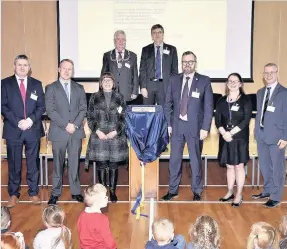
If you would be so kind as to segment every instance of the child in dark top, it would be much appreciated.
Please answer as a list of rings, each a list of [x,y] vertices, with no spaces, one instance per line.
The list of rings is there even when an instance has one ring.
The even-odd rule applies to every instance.
[[[186,244],[184,236],[180,235],[174,236],[174,228],[173,224],[170,220],[166,219],[161,219],[154,221],[152,226],[153,238],[152,240],[147,242],[145,249],[184,249]]]
[[[106,194],[108,189],[101,184],[95,184],[87,187],[85,191],[85,197],[84,199],[87,206],[83,212],[80,215],[77,223],[81,249],[117,249],[116,243],[111,232],[108,217],[101,213],[101,208],[106,207],[108,202],[108,198]]]

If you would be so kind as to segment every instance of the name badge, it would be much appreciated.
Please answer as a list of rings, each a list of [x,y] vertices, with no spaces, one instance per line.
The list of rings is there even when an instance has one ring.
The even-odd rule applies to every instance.
[[[170,51],[166,49],[165,50],[164,48],[163,53],[169,55],[170,53]]]
[[[125,67],[130,68],[130,64],[129,63],[125,63]]]
[[[192,92],[192,97],[195,98],[199,98],[200,94],[200,93],[196,91],[197,92]]]
[[[276,111],[275,110],[275,107],[273,106],[267,106],[267,111],[272,112]]]
[[[36,101],[37,101],[38,96],[36,94],[32,93],[31,92],[30,98]]]
[[[239,106],[238,105],[234,105],[231,107],[231,111],[238,111],[239,110]]]

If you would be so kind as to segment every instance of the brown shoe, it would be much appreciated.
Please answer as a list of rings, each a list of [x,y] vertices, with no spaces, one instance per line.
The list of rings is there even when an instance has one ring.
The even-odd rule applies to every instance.
[[[19,201],[19,197],[18,199],[17,197],[13,195],[13,196],[10,197],[10,199],[7,204],[7,207],[10,208],[14,207]]]
[[[29,199],[34,205],[38,205],[41,204],[41,201],[38,195],[34,195],[36,196],[30,196]]]

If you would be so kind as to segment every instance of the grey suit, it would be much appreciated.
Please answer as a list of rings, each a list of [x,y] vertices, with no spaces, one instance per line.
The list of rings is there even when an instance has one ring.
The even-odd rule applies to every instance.
[[[203,190],[201,170],[201,160],[202,142],[200,139],[200,130],[202,129],[208,131],[210,129],[213,112],[213,94],[209,77],[195,73],[189,93],[187,116],[188,121],[182,121],[180,117],[181,92],[183,81],[183,75],[179,74],[171,76],[166,95],[166,99],[164,107],[164,113],[169,127],[172,127],[171,146],[171,156],[169,166],[170,179],[169,188],[169,193],[176,194],[178,193],[178,187],[181,179],[182,173],[181,161],[185,142],[187,142],[191,168],[192,170],[192,181],[191,188],[194,193],[200,194]],[[192,92],[199,92],[199,98],[192,97]]]
[[[124,101],[131,101],[131,94],[138,95],[139,91],[138,73],[137,62],[137,58],[136,54],[128,50],[125,50],[122,66],[123,67],[119,68],[116,59],[116,50],[114,49],[105,53],[103,57],[103,64],[101,74],[105,72],[111,72],[115,78],[116,83],[120,93],[124,96]]]
[[[83,121],[86,115],[87,107],[85,91],[81,85],[71,81],[70,96],[70,104],[61,82],[57,81],[46,86],[46,92],[45,97],[47,114],[51,121],[48,136],[48,138],[52,143],[53,156],[54,162],[52,196],[60,196],[62,191],[62,181],[63,167],[66,149],[68,153],[69,171],[68,171],[71,195],[80,195],[80,185],[78,172],[79,162],[82,146],[82,138],[86,137],[83,127]],[[65,129],[69,122],[78,127],[73,134],[69,134]]]
[[[266,87],[262,88],[257,92],[257,112],[255,124],[255,138],[257,142],[260,169],[264,179],[263,194],[270,194],[270,198],[275,201],[280,201],[283,195],[284,183],[284,172],[285,152],[286,148],[280,150],[277,144],[280,139],[287,141],[287,117],[286,113],[287,107],[287,89],[278,83],[274,90],[267,105],[271,105],[275,108],[274,112],[266,110],[264,118],[264,128],[260,127],[261,114],[262,116],[263,101]]]

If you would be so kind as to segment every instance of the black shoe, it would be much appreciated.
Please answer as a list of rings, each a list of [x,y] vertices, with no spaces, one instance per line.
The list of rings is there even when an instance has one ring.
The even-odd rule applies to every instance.
[[[243,200],[243,198],[241,198],[241,200],[237,203],[232,202],[231,206],[234,207],[239,207],[241,204]]]
[[[72,195],[72,199],[77,201],[80,202],[84,202],[84,199],[82,195]]]
[[[201,195],[196,193],[194,193],[193,201],[201,201]]]
[[[110,190],[110,199],[112,203],[116,203],[118,200],[118,199],[116,195],[115,190],[111,189]]]
[[[48,205],[49,205],[53,204],[54,206],[56,204],[58,200],[58,196],[55,196],[51,195],[50,200],[49,198]]]
[[[235,196],[234,195],[233,193],[232,195],[231,195],[227,198],[220,198],[219,201],[224,202],[226,202],[230,200],[233,200]]]
[[[116,203],[118,200],[117,196],[116,195],[116,190],[118,175],[118,169],[110,169],[109,171],[109,175],[110,185],[109,183],[110,191],[110,199],[112,203]]]
[[[252,195],[252,199],[263,199],[271,197],[270,196],[270,194],[267,194],[262,193],[258,194]]]
[[[263,205],[264,207],[273,208],[281,204],[280,203],[279,201],[275,201],[270,199],[264,204]]]
[[[163,196],[160,200],[164,201],[168,201],[174,198],[177,198],[178,196],[178,194],[167,193],[167,194]]]

